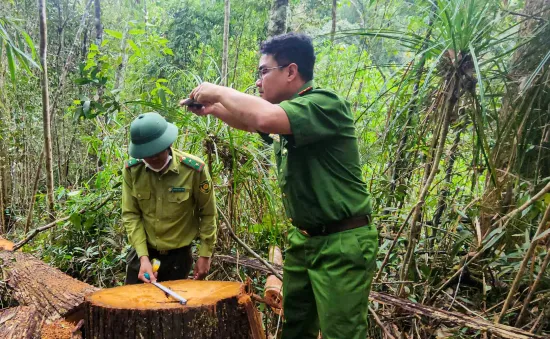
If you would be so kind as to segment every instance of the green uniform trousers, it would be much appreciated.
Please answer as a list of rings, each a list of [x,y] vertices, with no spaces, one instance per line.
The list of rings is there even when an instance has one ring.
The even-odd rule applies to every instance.
[[[310,237],[301,233],[296,229],[291,230],[289,236],[289,246],[286,252],[284,267],[283,292],[284,321],[282,339],[316,339],[320,328],[324,339],[365,339],[367,335],[368,296],[370,291],[372,279],[376,268],[376,256],[378,249],[378,233],[373,224],[325,236]]]

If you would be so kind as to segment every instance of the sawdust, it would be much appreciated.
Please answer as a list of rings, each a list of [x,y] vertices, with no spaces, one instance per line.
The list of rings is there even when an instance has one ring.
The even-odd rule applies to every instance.
[[[170,289],[184,298],[188,300],[187,306],[181,305],[174,299],[165,295],[161,290],[151,284],[127,285],[98,291],[87,297],[86,300],[97,306],[110,308],[125,309],[153,309],[190,308],[216,304],[218,301],[230,298],[238,297],[243,294],[243,287],[241,283],[234,282],[218,281],[177,280],[164,282],[161,284]]]
[[[43,326],[41,333],[41,339],[62,339],[81,338],[81,334],[80,336],[78,330],[74,337],[72,332],[76,325],[75,323],[67,321],[62,319],[54,322],[50,324]]]

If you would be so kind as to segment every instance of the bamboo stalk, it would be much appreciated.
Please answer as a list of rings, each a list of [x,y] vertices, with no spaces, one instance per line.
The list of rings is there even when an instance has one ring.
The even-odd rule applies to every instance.
[[[521,279],[529,261],[537,245],[538,241],[537,237],[543,232],[544,232],[548,222],[550,219],[550,206],[549,204],[539,225],[536,233],[533,239],[530,243],[527,251],[519,268],[508,294],[500,314],[495,320],[495,323],[500,323],[505,315],[512,301],[513,296],[519,285]]]
[[[547,248],[547,253],[543,262],[540,268],[540,270],[535,280],[531,286],[528,294],[524,301],[520,314],[514,326],[519,327],[522,325],[523,319],[527,312],[528,306],[541,280],[550,261],[550,248]]]

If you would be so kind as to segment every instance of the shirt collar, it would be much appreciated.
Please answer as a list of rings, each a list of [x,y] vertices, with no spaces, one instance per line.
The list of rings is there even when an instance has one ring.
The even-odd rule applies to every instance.
[[[313,87],[313,80],[310,80],[301,86],[297,92],[293,95],[292,99],[294,99],[298,97],[301,92],[309,87]]]
[[[179,161],[180,161],[179,157],[175,154],[173,149],[171,147],[170,149],[170,154],[172,157],[170,163],[166,172],[171,171],[175,173],[179,173]]]

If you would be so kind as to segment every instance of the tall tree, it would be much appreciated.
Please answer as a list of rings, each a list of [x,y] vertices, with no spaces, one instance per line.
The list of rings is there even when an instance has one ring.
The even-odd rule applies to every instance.
[[[94,0],[95,14],[95,18],[96,38],[96,45],[100,46],[102,39],[103,29],[101,21],[101,5],[100,0]]]
[[[268,24],[268,36],[270,37],[282,34],[286,32],[287,28],[287,19],[289,6],[288,5],[288,0],[273,0],[272,6],[270,14],[270,20]]]
[[[46,12],[46,7],[45,0],[38,0],[40,36],[40,60],[42,67],[41,81],[42,91],[42,104],[43,122],[44,144],[46,163],[46,176],[47,186],[48,208],[50,214],[50,218],[54,219],[54,207],[53,184],[52,148],[51,135],[51,122],[49,111],[50,110],[49,103],[48,75],[47,60],[47,35]]]
[[[332,0],[332,18],[331,37],[331,44],[334,40],[336,29],[336,22],[337,18],[336,14],[337,6],[337,0]]]
[[[224,23],[223,44],[222,67],[222,79],[221,83],[223,86],[227,86],[228,78],[228,55],[229,35],[230,13],[230,0],[224,0],[225,7],[224,14]]]

